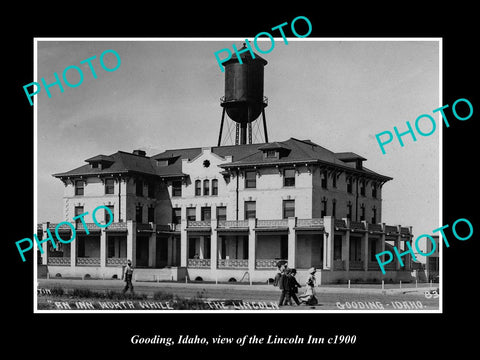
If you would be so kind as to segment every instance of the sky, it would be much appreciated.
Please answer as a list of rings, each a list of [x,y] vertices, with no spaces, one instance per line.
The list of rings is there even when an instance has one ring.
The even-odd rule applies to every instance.
[[[439,43],[436,39],[388,41],[308,38],[303,39],[289,38],[286,45],[281,38],[275,38],[274,48],[269,54],[259,54],[269,62],[265,68],[264,95],[268,97],[266,112],[269,141],[283,141],[292,137],[303,140],[308,139],[334,152],[354,152],[366,158],[365,167],[395,179],[385,184],[382,191],[383,221],[390,225],[412,226],[414,235],[429,234],[441,225],[439,217],[439,167],[441,124],[438,113],[431,112],[440,106]],[[224,91],[224,76],[214,56],[215,52],[235,45],[240,48],[245,39],[236,38],[154,41],[150,39],[124,41],[98,40],[91,38],[84,41],[37,39],[37,65],[35,81],[54,82],[54,71],[60,76],[66,67],[73,65],[82,68],[84,79],[80,86],[72,88],[65,85],[63,94],[57,85],[49,89],[53,97],[48,97],[44,88],[34,97],[37,133],[37,222],[58,222],[64,220],[62,211],[64,184],[51,175],[70,170],[86,164],[84,160],[99,154],[109,155],[119,150],[130,152],[136,149],[144,149],[149,157],[168,149],[217,146],[222,110],[219,100]],[[414,126],[416,118],[423,114],[430,114],[437,121],[437,131],[426,137],[418,136],[415,143],[409,135],[403,137],[406,146],[401,147],[396,139],[385,147],[387,154],[383,155],[374,135],[397,126],[400,132],[407,130],[406,120]],[[100,54],[109,49],[115,50],[121,58],[120,68],[112,72],[104,71],[99,62]],[[112,53],[104,56],[106,66],[113,69],[118,62]],[[67,80],[74,85],[80,80],[76,70],[68,70]],[[96,55],[92,63],[98,77],[94,79],[88,65],[79,62]],[[422,122],[419,127],[425,132],[431,129],[431,125]],[[259,42],[261,50],[270,49],[270,43]]]

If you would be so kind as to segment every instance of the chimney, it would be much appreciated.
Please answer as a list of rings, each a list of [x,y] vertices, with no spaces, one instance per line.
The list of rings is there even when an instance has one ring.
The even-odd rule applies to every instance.
[[[135,155],[142,156],[146,156],[146,152],[142,150],[138,149],[137,150],[133,150],[133,154]]]

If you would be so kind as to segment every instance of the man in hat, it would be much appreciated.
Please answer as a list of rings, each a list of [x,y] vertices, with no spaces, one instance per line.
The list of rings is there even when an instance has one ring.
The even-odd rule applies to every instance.
[[[132,282],[133,272],[134,270],[130,259],[127,261],[127,265],[124,272],[124,280],[126,284],[124,290],[123,288],[123,293],[127,293],[125,292],[127,291],[129,287],[132,294],[133,292],[133,287]]]

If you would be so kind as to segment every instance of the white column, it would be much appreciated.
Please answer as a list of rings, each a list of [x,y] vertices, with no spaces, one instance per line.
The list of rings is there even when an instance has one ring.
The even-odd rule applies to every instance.
[[[368,269],[368,262],[369,260],[368,255],[369,239],[368,230],[367,230],[362,237],[362,251],[363,267],[364,271],[367,271]],[[366,223],[365,226],[367,226]]]
[[[42,247],[43,254],[41,254],[42,259],[42,263],[43,265],[47,265],[48,263],[48,242],[46,242],[41,245]],[[49,222],[45,222],[47,223],[42,223],[42,239],[44,239],[47,235],[46,230],[47,230],[49,226]],[[70,246],[72,246],[75,241],[74,241],[70,243]],[[53,237],[55,237],[54,233],[53,235],[52,233]]]
[[[254,229],[256,225],[256,219],[252,218],[251,218],[249,219],[248,220],[249,231],[248,244],[248,262],[249,266],[248,266],[250,278],[253,279],[253,274],[255,271],[256,249],[256,235]]]
[[[296,266],[296,231],[294,228],[296,225],[296,217],[290,217],[292,218],[288,218],[288,229],[289,227],[288,234],[288,267],[291,268],[295,268]]]
[[[136,267],[136,223],[131,220],[127,220],[127,259],[129,259],[132,261],[132,265]]]
[[[149,255],[148,266],[154,268],[156,265],[156,250],[157,242],[156,231],[154,231],[150,234],[149,239]],[[155,229],[155,224],[153,224],[153,229]],[[161,238],[160,241],[162,241]]]
[[[324,247],[323,256],[324,254],[323,263],[323,268],[333,270],[334,248],[333,243],[334,245],[334,231],[335,233],[334,218],[331,216],[323,216],[324,226],[324,236],[323,241]]]
[[[182,217],[181,225],[181,229],[180,236],[181,234],[180,243],[180,266],[182,267],[186,267],[187,265],[187,255],[188,257],[187,248],[187,233],[186,228],[187,222],[185,218],[186,217]]]
[[[345,234],[345,238],[344,243],[342,247],[342,258],[344,262],[344,267],[345,271],[349,271],[350,253],[350,230],[347,230]],[[349,229],[349,220],[347,219],[343,219],[346,223],[347,225],[347,229]]]
[[[106,267],[106,259],[107,255],[106,250],[107,234],[105,230],[106,229],[101,229],[100,234],[100,267],[102,268]]]
[[[215,272],[217,269],[217,258],[218,254],[217,252],[218,240],[217,225],[217,221],[216,217],[211,220],[211,227],[212,231],[210,245],[210,267],[212,272]]]

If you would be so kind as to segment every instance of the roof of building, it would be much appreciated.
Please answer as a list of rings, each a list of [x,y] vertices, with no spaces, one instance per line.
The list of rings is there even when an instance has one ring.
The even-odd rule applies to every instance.
[[[362,161],[367,159],[353,153],[335,153],[308,140],[302,140],[291,138],[285,141],[268,143],[222,146],[210,148],[213,153],[224,158],[228,156],[232,157],[232,161],[227,161],[219,166],[225,169],[236,168],[246,168],[254,166],[271,166],[291,164],[314,164],[334,165],[346,170],[376,177],[386,181],[393,178],[379,174],[364,167],[358,169],[350,162],[357,159]],[[150,157],[119,151],[108,156],[100,155],[84,160],[90,163],[93,161],[112,160],[107,167],[95,168],[88,164],[63,173],[59,173],[52,175],[60,178],[69,176],[92,175],[133,172],[162,177],[181,177],[186,175],[182,172],[182,159],[193,159],[202,153],[202,148],[196,148],[176,149],[168,150]],[[282,156],[274,158],[264,156],[264,150],[280,149]],[[169,160],[165,163],[159,164],[158,161],[164,161]]]

